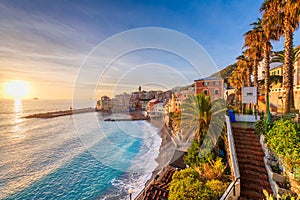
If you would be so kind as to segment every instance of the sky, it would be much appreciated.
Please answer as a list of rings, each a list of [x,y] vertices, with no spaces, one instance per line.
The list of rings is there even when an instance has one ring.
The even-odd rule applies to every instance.
[[[105,94],[112,96],[119,93],[135,91],[140,84],[145,89],[168,89],[175,86],[193,83],[195,79],[202,78],[235,62],[236,57],[241,54],[243,43],[243,34],[252,28],[250,24],[260,17],[259,8],[262,1],[245,0],[187,1],[174,0],[170,1],[152,0],[116,0],[112,1],[96,0],[1,0],[0,6],[0,98],[8,98],[4,91],[6,83],[13,80],[21,80],[28,83],[29,91],[27,98],[54,99],[70,99],[74,98],[95,99]],[[274,51],[283,49],[282,41],[273,43]],[[294,35],[294,44],[300,44],[299,30]]]

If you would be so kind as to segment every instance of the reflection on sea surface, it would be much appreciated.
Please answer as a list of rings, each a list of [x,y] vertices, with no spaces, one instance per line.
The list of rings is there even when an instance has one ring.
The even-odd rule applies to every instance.
[[[24,134],[23,136],[21,129],[23,120],[22,118],[23,112],[22,100],[20,99],[15,99],[14,103],[13,112],[14,113],[13,122],[14,126],[13,124],[12,134],[11,137],[15,139],[20,139],[24,138]]]

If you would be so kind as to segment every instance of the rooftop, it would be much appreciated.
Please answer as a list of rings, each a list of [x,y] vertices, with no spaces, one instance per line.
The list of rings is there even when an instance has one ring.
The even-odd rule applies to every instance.
[[[208,77],[195,80],[194,81],[194,82],[199,81],[207,81],[218,80],[222,80],[222,78],[220,77],[216,77],[210,76]]]

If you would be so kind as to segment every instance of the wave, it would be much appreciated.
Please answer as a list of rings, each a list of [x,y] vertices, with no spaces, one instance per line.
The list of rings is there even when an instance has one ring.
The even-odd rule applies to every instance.
[[[113,182],[115,187],[117,187],[126,192],[131,188],[134,190],[133,197],[134,199],[139,193],[139,192],[143,190],[146,183],[151,177],[153,171],[157,168],[158,164],[155,159],[159,156],[159,149],[161,145],[162,140],[159,134],[159,129],[153,126],[147,122],[143,122],[139,121],[141,122],[137,122],[142,128],[144,136],[144,141],[139,153],[136,155],[135,159],[132,160],[131,165],[128,169],[126,174],[128,175],[126,179],[119,180]]]

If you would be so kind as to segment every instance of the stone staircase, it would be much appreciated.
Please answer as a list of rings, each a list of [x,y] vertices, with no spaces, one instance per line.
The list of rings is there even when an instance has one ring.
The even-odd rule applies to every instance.
[[[259,141],[259,136],[255,132],[253,127],[247,126],[246,127],[240,126],[232,125],[233,132],[235,145],[240,173],[241,187],[241,191],[240,200],[251,200],[266,199],[263,193],[263,189],[267,190],[270,194],[274,193],[272,192],[264,162],[264,154]]]

